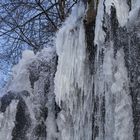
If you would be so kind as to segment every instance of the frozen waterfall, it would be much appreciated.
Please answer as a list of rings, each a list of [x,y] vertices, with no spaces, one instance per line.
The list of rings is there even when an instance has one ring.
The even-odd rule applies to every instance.
[[[125,34],[129,34],[129,32],[126,28],[131,20],[129,16],[131,13],[130,9],[131,5],[126,1],[118,0],[119,1],[109,0],[100,0],[96,20],[95,31],[95,35],[93,47],[97,48],[95,59],[94,65],[92,68],[93,74],[90,73],[90,67],[91,63],[88,61],[86,37],[84,26],[83,19],[85,12],[81,12],[81,5],[79,10],[77,7],[72,14],[67,20],[64,25],[60,30],[57,35],[56,44],[58,56],[58,63],[57,70],[55,78],[55,88],[56,100],[59,105],[61,109],[58,119],[58,125],[62,140],[124,140],[131,140],[136,139],[134,135],[133,108],[132,98],[130,88],[130,79],[129,70],[127,66],[126,57],[127,49],[126,51],[126,46],[129,47],[129,43],[128,45]]]
[[[86,21],[87,11],[93,6],[87,6],[81,2],[74,6],[71,14],[66,20],[62,26],[56,34],[55,44],[56,48],[50,47],[44,49],[35,55],[32,51],[25,51],[21,60],[13,69],[13,77],[7,86],[5,93],[0,99],[0,140],[140,140],[140,54],[140,0],[99,0],[98,2],[97,9],[94,9],[97,18],[93,17],[94,20],[90,23]]]

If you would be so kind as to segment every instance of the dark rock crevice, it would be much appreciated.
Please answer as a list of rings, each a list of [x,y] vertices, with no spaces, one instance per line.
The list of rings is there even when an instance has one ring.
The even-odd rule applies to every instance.
[[[21,99],[18,104],[17,107],[17,109],[15,121],[15,126],[12,132],[12,136],[13,136],[12,140],[24,140],[22,139],[26,140],[28,139],[27,136],[28,131],[31,125],[31,121],[30,116],[28,112],[28,109],[24,100],[22,99]]]

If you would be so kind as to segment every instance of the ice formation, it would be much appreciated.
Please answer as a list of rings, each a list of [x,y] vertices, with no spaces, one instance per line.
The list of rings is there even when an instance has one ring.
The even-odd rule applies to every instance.
[[[74,7],[71,15],[67,19],[56,35],[56,42],[55,40],[56,50],[50,47],[43,50],[36,55],[34,55],[32,51],[26,51],[23,53],[23,57],[19,64],[13,68],[13,77],[6,91],[7,93],[0,98],[0,140],[6,139],[7,140],[140,140],[140,80],[140,47],[139,49],[140,41],[140,15],[140,4],[139,0],[132,0],[130,4],[128,0],[99,0],[98,9],[96,17],[95,25],[93,25],[94,32],[94,37],[90,42],[90,48],[89,46],[87,30],[85,24],[85,15],[88,7],[81,3]],[[94,51],[95,55],[91,56],[92,53],[89,51]],[[92,30],[88,32],[93,32]]]
[[[56,69],[56,54],[54,48],[49,47],[44,49],[35,56],[32,51],[28,50],[23,52],[22,60],[13,68],[13,77],[10,82],[6,90],[5,89],[6,94],[1,97],[0,102],[1,100],[0,109],[0,140],[10,140],[14,139],[21,140],[19,139],[26,140],[37,140],[35,139],[45,140],[47,139],[52,140],[57,137],[57,130],[55,118],[56,110],[54,96],[54,76]],[[56,133],[56,136],[53,134]]]
[[[58,123],[60,134],[60,139],[63,140],[83,140],[85,139],[90,140],[92,134],[90,130],[88,133],[88,130],[92,129],[92,119],[91,115],[92,111],[92,84],[93,78],[89,73],[89,69],[86,60],[86,51],[85,32],[83,22],[84,8],[82,4],[81,6],[75,7],[75,8],[72,14],[67,20],[65,24],[60,30],[57,35],[56,44],[57,51],[58,55],[58,65],[56,74],[55,79],[55,88],[56,100],[62,110],[59,115],[58,119]]]
[[[125,29],[130,19],[129,15],[130,13],[130,8],[127,1],[115,0],[110,1],[108,0],[105,1],[101,0],[99,2],[95,28],[95,35],[94,44],[97,45],[97,53],[95,59],[95,64],[93,68],[94,74],[89,73],[89,68],[90,62],[87,62],[87,47],[85,41],[85,36],[84,32],[82,19],[77,23],[73,24],[72,18],[70,16],[65,25],[60,30],[57,36],[56,44],[58,56],[59,56],[57,70],[55,78],[55,88],[56,100],[60,107],[61,107],[61,111],[58,118],[59,126],[60,126],[59,130],[61,134],[61,139],[74,140],[120,140],[133,140],[135,136],[134,135],[133,113],[132,104],[132,99],[129,82],[129,74],[125,59],[127,50],[125,50],[128,45],[126,39],[123,34],[126,34]],[[77,20],[81,19],[77,15],[72,14],[73,18],[77,16]],[[88,129],[84,129],[81,125],[86,127]],[[74,27],[78,25],[79,29]],[[84,42],[81,44],[77,41]],[[79,34],[81,30],[83,33]]]
[[[56,78],[55,76],[56,94],[56,99],[59,105],[60,105],[61,101],[65,100],[65,98],[69,98],[71,90],[73,90],[71,88],[75,86],[75,82],[77,82],[78,86],[83,90],[84,86],[83,80],[84,76],[84,63],[86,55],[86,50],[85,35],[85,31],[82,22],[84,12],[84,8],[83,6],[79,8],[76,7],[73,12],[73,13],[67,20],[65,24],[60,30],[57,35],[56,43],[56,47],[59,59],[59,63],[57,69]]]

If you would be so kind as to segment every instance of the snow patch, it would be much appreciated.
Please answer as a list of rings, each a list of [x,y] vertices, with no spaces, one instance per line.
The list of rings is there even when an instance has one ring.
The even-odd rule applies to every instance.
[[[17,65],[14,66],[12,70],[13,72],[13,79],[12,79],[10,87],[7,89],[10,90],[18,92],[25,90],[29,91],[30,93],[31,91],[31,89],[29,77],[28,67],[29,65],[33,60],[36,56],[34,55],[33,51],[29,50],[25,50],[22,55],[22,58]]]
[[[25,50],[22,55],[22,58],[17,65],[16,65],[12,68],[13,76],[12,80],[11,80],[8,88],[9,92],[10,90],[18,92],[25,90],[30,92],[28,93],[32,93],[31,83],[29,77],[29,69],[28,69],[32,62],[35,61],[42,62],[46,62],[46,64],[49,63],[51,64],[52,59],[54,56],[55,49],[52,47],[47,47],[49,48],[44,48],[40,53],[39,51],[36,55],[32,52],[34,51],[29,50]]]

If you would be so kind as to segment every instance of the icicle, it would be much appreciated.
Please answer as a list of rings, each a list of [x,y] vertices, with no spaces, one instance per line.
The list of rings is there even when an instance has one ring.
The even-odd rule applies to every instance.
[[[84,64],[86,52],[85,35],[84,27],[83,26],[82,22],[82,18],[84,14],[84,8],[82,4],[80,7],[75,7],[72,14],[67,20],[65,24],[60,30],[57,35],[56,43],[56,47],[59,58],[56,76],[55,79],[55,86],[56,100],[59,105],[60,105],[61,101],[66,100],[64,99],[72,95],[69,95],[72,89],[75,85],[73,85],[76,81],[80,89],[84,90],[84,85],[83,81],[84,75]]]
[[[92,94],[93,86],[93,76],[90,74],[88,66],[89,67],[86,57],[88,56],[86,50],[85,32],[83,23],[84,13],[85,10],[83,5],[77,5],[79,6],[74,9],[74,11],[70,17],[69,17],[64,25],[60,30],[57,35],[56,44],[57,52],[59,57],[57,70],[55,78],[55,90],[56,100],[59,105],[62,109],[58,116],[58,123],[60,134],[60,140],[91,140],[92,134],[92,115],[93,103],[92,99],[93,93]]]

